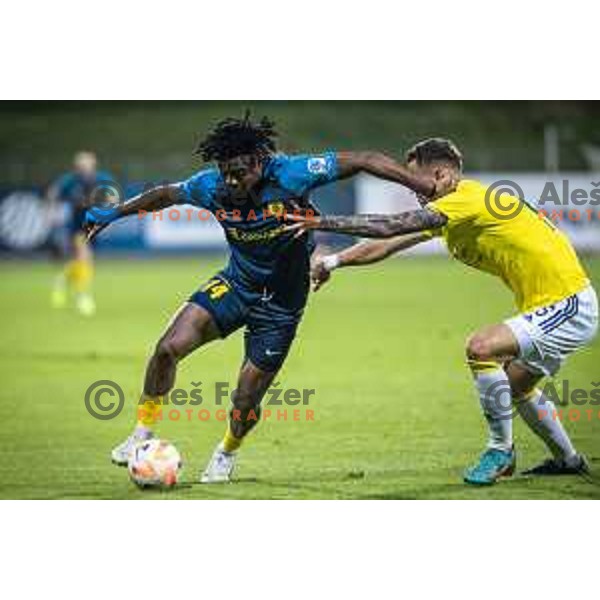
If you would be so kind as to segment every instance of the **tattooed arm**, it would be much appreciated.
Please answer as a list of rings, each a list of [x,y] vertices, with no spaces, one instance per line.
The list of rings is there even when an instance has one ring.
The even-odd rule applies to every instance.
[[[388,238],[400,235],[437,229],[447,224],[447,216],[425,208],[401,213],[388,215],[380,215],[372,214],[343,216],[339,215],[326,215],[319,217],[290,217],[290,219],[297,222],[289,228],[304,230],[313,229],[370,238]]]

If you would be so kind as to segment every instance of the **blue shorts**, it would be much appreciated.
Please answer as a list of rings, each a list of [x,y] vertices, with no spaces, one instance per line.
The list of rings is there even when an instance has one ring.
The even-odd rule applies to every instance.
[[[269,295],[264,293],[243,291],[233,286],[222,273],[218,273],[195,293],[190,297],[189,301],[207,310],[213,318],[223,339],[241,327],[245,327],[244,337],[245,355],[255,366],[267,372],[277,372],[286,359],[294,339],[298,325],[302,317],[302,310],[290,310],[278,304],[273,294]]]
[[[84,233],[85,213],[85,209],[74,208],[69,215],[67,221],[66,225],[69,235],[73,236]]]

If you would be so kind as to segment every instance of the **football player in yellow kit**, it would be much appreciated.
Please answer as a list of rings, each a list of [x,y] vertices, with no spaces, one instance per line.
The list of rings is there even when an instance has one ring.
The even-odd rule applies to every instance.
[[[539,475],[586,473],[589,468],[584,457],[576,451],[556,414],[555,406],[536,386],[544,376],[555,374],[567,356],[590,342],[598,331],[598,303],[596,294],[567,237],[522,200],[505,195],[476,181],[462,178],[462,155],[451,141],[442,139],[429,139],[419,143],[408,152],[405,166],[387,158],[380,161],[382,176],[402,184],[416,192],[422,208],[394,215],[376,215],[292,217],[297,223],[289,227],[301,230],[316,229],[360,236],[386,239],[362,242],[339,253],[319,258],[313,265],[312,276],[317,288],[329,279],[331,271],[338,267],[373,263],[401,250],[439,235],[443,237],[452,256],[470,266],[499,277],[514,293],[519,315],[502,323],[485,327],[471,336],[466,344],[466,355],[489,428],[489,443],[477,463],[465,471],[464,480],[471,484],[488,485],[514,472],[516,461],[512,432],[513,403],[530,428],[546,443],[553,456],[524,473]]]

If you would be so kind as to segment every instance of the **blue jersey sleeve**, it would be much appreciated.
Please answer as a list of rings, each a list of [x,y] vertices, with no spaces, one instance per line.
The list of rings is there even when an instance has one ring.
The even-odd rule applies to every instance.
[[[293,192],[299,194],[303,194],[318,186],[334,181],[338,178],[337,158],[335,152],[324,152],[326,153],[311,155],[301,155],[279,158],[275,171],[277,177],[281,185]]]
[[[116,181],[112,175],[112,174],[106,171],[99,171],[96,176],[96,182],[99,183],[106,183],[104,184],[112,183]]]
[[[214,198],[218,180],[218,176],[214,170],[205,170],[197,173],[188,179],[178,184],[179,190],[178,204],[189,204],[211,210],[213,210],[215,205]]]
[[[74,186],[74,179],[73,175],[69,173],[65,173],[56,180],[51,184],[52,195],[59,199],[59,200],[66,201],[70,200],[69,196]]]
[[[66,173],[58,178],[50,187],[51,195],[60,200],[73,203],[82,201],[87,196],[93,194],[96,187],[102,185],[110,185],[116,183],[110,173],[103,171],[98,171],[93,180],[85,180],[75,173],[71,172]]]

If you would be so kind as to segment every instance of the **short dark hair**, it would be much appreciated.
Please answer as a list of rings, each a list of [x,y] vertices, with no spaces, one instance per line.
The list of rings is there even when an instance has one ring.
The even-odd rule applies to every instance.
[[[463,167],[463,156],[456,146],[451,140],[442,138],[429,138],[418,143],[409,150],[406,155],[407,162],[416,161],[418,165],[428,165],[436,163],[446,163],[461,171]]]
[[[215,126],[196,147],[194,154],[200,154],[205,162],[213,161],[222,162],[243,155],[253,155],[262,160],[276,151],[275,139],[277,135],[274,122],[265,117],[254,123],[250,118],[250,111],[246,111],[244,118],[229,117],[218,122]]]

